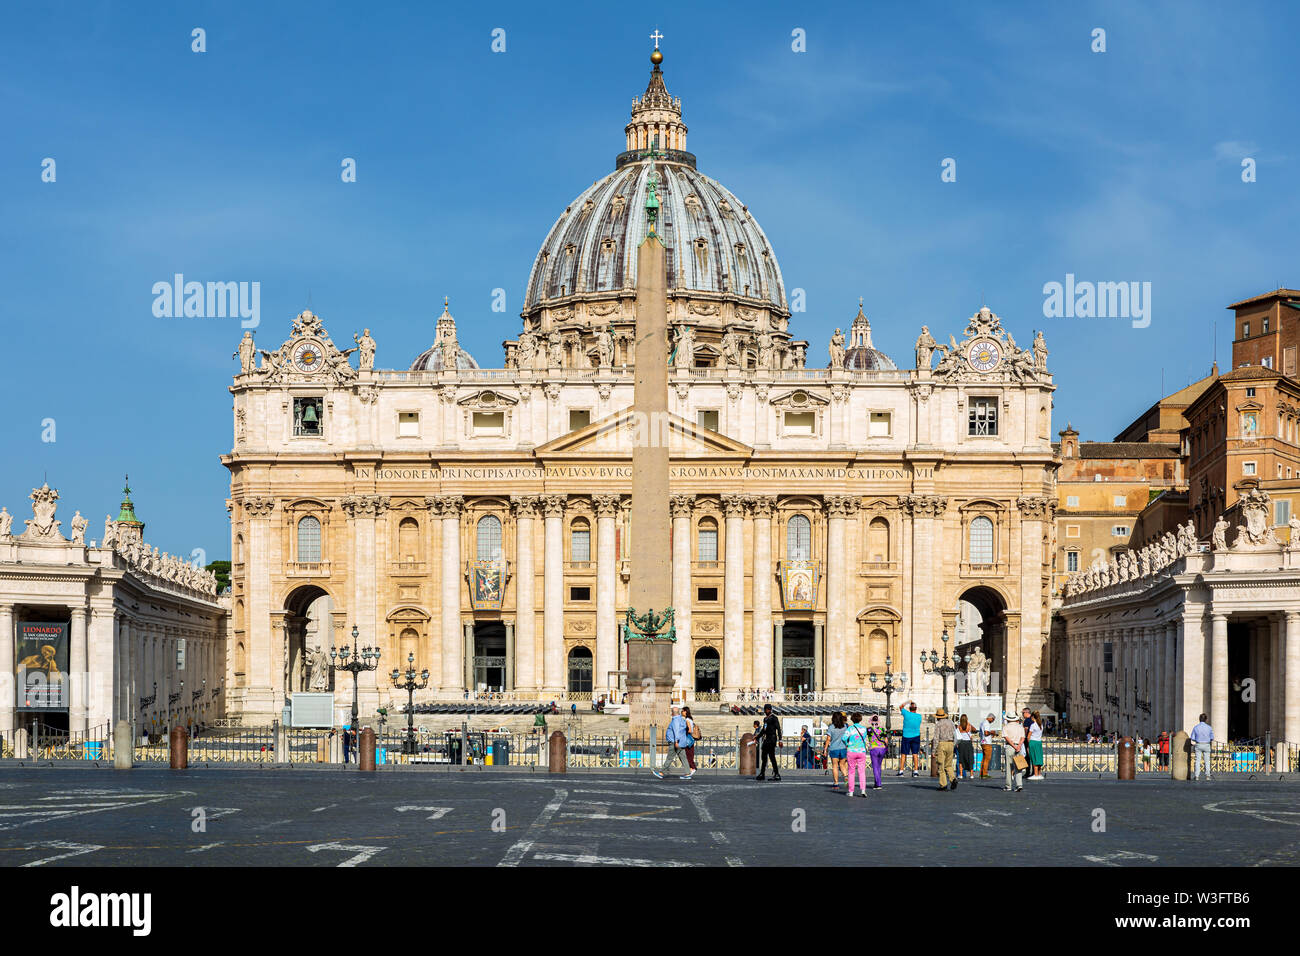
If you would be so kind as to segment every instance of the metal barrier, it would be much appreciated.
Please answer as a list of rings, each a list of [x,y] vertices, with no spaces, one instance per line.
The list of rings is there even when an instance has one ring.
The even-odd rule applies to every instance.
[[[1271,765],[1270,754],[1263,737],[1240,741],[1212,742],[1210,760],[1212,773],[1257,773],[1265,771]],[[1196,767],[1194,751],[1192,757],[1192,768]]]
[[[280,757],[280,762],[309,764],[318,762],[318,747],[322,740],[326,742],[327,750],[327,761],[329,758],[329,749],[336,732],[331,729],[309,728],[285,728],[285,738],[287,755]]]
[[[38,760],[107,760],[112,758],[111,746],[112,736],[110,723],[105,723],[81,732],[73,732],[49,727],[38,722],[30,728],[30,758]],[[7,756],[12,756],[11,741],[6,741]]]
[[[272,763],[276,761],[275,746],[275,726],[240,728],[214,728],[202,731],[189,741],[189,764],[217,762],[256,763]],[[137,748],[137,756],[142,749],[149,751],[149,756],[140,759],[167,759],[167,740],[165,734],[156,746],[151,742],[147,748]],[[153,756],[154,751],[161,751],[161,758]]]

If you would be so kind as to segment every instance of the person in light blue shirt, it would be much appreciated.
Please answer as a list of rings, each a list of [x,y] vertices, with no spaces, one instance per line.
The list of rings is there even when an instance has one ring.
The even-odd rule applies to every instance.
[[[1208,714],[1202,713],[1199,718],[1199,722],[1192,730],[1190,735],[1194,746],[1195,759],[1193,779],[1199,780],[1202,762],[1204,762],[1206,781],[1211,780],[1211,745],[1214,739],[1214,732],[1208,721]]]
[[[903,721],[902,737],[900,744],[900,762],[897,776],[904,776],[907,757],[911,755],[913,764],[912,771],[912,777],[919,777],[919,762],[922,715],[917,709],[916,701],[909,701],[901,710]]]
[[[661,780],[674,762],[680,762],[685,769],[685,758],[684,749],[693,745],[694,741],[689,732],[687,721],[681,714],[681,707],[674,704],[671,709],[672,717],[665,733],[666,741],[672,745],[672,750],[665,759],[662,769],[652,768],[652,773]],[[695,772],[692,770],[683,777],[688,778]]]

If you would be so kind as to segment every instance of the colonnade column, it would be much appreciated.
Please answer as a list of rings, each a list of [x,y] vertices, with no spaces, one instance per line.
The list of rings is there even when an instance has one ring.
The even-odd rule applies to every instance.
[[[536,690],[539,685],[535,659],[535,624],[536,620],[534,542],[534,528],[536,511],[540,500],[538,496],[515,496],[510,501],[515,516],[516,546],[516,606],[514,667],[517,686],[527,691]],[[512,666],[508,655],[507,667]]]
[[[1300,612],[1288,610],[1285,614],[1285,627],[1284,720],[1285,738],[1288,743],[1300,743]]]
[[[848,651],[847,618],[847,595],[848,581],[846,527],[848,517],[856,513],[860,500],[851,496],[831,496],[826,499],[827,527],[827,567],[826,571],[827,593],[826,690],[839,691],[845,689],[845,662]]]
[[[691,516],[696,496],[687,494],[670,495],[669,505],[672,522],[672,589],[677,639],[672,651],[673,670],[680,673],[684,691],[694,691],[694,672],[692,664],[692,607],[693,601],[691,563]]]
[[[1217,740],[1228,740],[1228,635],[1227,631],[1228,617],[1223,614],[1214,614],[1212,618],[1212,635],[1210,689],[1210,708],[1211,724]]]
[[[772,576],[772,517],[776,502],[775,496],[751,496],[751,506],[754,524],[754,547],[752,596],[753,644],[752,669],[753,681],[761,690],[773,682]]]
[[[454,693],[460,691],[464,680],[462,658],[461,587],[460,525],[464,506],[464,497],[456,495],[443,495],[426,498],[426,502],[431,510],[441,516],[440,598],[441,692]]]
[[[1178,671],[1177,640],[1177,624],[1172,622],[1165,622],[1163,640],[1164,649],[1161,673],[1163,678],[1163,687],[1160,725],[1159,730],[1173,733],[1177,730],[1175,681]]]
[[[69,729],[74,734],[84,734],[87,729],[89,678],[87,638],[87,613],[85,607],[72,607],[71,612],[69,670]]]
[[[462,681],[464,688],[472,692],[477,690],[474,672],[475,626],[472,620],[462,622],[463,634],[463,653],[462,657],[463,677]]]
[[[504,678],[504,691],[511,691],[515,690],[515,663],[516,657],[515,634],[515,624],[511,620],[504,623],[506,643]]]
[[[543,497],[544,523],[543,662],[543,690],[544,694],[559,695],[564,691],[563,616],[563,518],[567,500],[566,495],[548,495]]]
[[[1284,616],[1274,616],[1269,621],[1271,666],[1267,691],[1270,701],[1270,716],[1269,727],[1275,740],[1284,738],[1285,716],[1284,702],[1285,646],[1283,634]]]
[[[1204,607],[1200,606],[1185,607],[1182,622],[1182,655],[1181,710],[1179,730],[1190,731],[1195,725],[1204,709],[1205,652],[1206,648]]]
[[[10,742],[15,725],[17,693],[16,674],[12,674],[9,680],[0,679],[0,735],[6,742]],[[15,636],[12,604],[4,603],[0,605],[0,660],[8,670],[12,672],[16,663],[15,648]]]
[[[784,656],[783,637],[783,629],[784,625],[783,621],[774,624],[774,665],[773,684],[776,694],[785,693],[783,661]]]
[[[609,672],[617,669],[619,643],[616,616],[616,522],[621,502],[619,495],[599,495],[592,497],[597,517],[596,643],[596,651],[594,656],[593,693],[598,697],[602,689],[612,694],[613,687],[608,684]]]
[[[724,696],[735,696],[739,691],[743,677],[744,661],[744,523],[747,498],[738,494],[723,494],[722,501],[725,523],[724,608],[724,652],[722,689]]]

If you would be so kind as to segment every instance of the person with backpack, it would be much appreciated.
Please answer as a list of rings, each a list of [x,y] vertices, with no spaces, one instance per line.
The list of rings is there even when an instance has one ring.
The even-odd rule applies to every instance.
[[[759,732],[759,737],[761,745],[761,764],[756,780],[765,780],[767,767],[770,759],[773,771],[773,781],[778,783],[781,779],[776,757],[776,750],[779,744],[781,729],[779,719],[773,714],[771,704],[765,704],[763,720]]]
[[[832,790],[838,790],[840,774],[844,772],[847,783],[847,749],[843,739],[847,729],[847,724],[844,713],[839,710],[832,714],[830,727],[828,727],[823,749],[823,753],[833,777]]]
[[[689,706],[682,706],[682,716],[687,724],[687,733],[691,739],[690,745],[684,748],[685,755],[691,771],[682,778],[687,780],[696,773],[695,752],[695,746],[702,737],[702,731],[694,720]]]
[[[664,761],[662,769],[652,767],[652,774],[659,779],[663,779],[665,774],[673,764],[683,762],[685,757],[685,748],[693,747],[694,742],[689,733],[687,723],[681,713],[680,705],[673,704],[671,709],[672,715],[669,725],[665,732],[665,739],[673,748]],[[682,777],[689,777],[689,773]]]
[[[869,740],[867,730],[862,724],[862,714],[855,712],[849,716],[849,725],[845,731],[843,740],[846,748],[848,765],[847,780],[847,793],[849,797],[854,796],[855,775],[861,784],[861,797],[866,798],[866,765]]]

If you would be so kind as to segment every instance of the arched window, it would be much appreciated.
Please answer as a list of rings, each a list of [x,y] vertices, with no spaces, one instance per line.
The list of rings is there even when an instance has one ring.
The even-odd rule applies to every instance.
[[[718,528],[717,523],[712,517],[705,517],[699,523],[697,535],[697,541],[698,561],[716,563],[718,559]]]
[[[297,526],[297,560],[301,562],[312,563],[321,561],[321,528],[319,520],[313,516],[309,515],[300,519]]]
[[[986,565],[994,563],[994,535],[993,523],[988,517],[978,516],[971,521],[969,533],[969,560],[971,564],[982,564]]]
[[[408,657],[412,655],[416,655],[415,667],[418,672],[421,666],[418,657],[418,633],[414,628],[408,627],[401,631],[399,639],[399,660],[396,665],[403,673],[410,664]]]
[[[247,685],[247,657],[244,643],[242,641],[237,643],[235,651],[235,671],[236,685],[242,687]]]
[[[590,527],[585,518],[577,518],[571,526],[571,545],[570,549],[571,555],[570,560],[575,563],[590,563],[591,559],[590,540]]]
[[[884,630],[877,628],[870,633],[868,640],[868,659],[871,670],[882,674],[886,668],[885,660],[889,655],[889,645],[888,636]]]
[[[398,559],[403,562],[415,562],[419,560],[419,526],[417,521],[410,517],[405,517],[400,521],[398,531]]]
[[[570,694],[591,694],[593,685],[593,657],[590,649],[582,646],[576,646],[570,653],[568,659],[568,690]]]
[[[787,559],[793,561],[809,560],[811,556],[811,525],[809,519],[803,515],[795,515],[789,519],[787,527]]]
[[[502,528],[500,520],[497,516],[489,514],[481,518],[477,525],[477,560],[499,562],[502,557]]]
[[[244,539],[242,534],[237,536],[235,550],[236,552],[235,563],[244,563]]]
[[[867,548],[868,560],[872,562],[888,562],[890,558],[889,524],[883,517],[875,517],[869,522]]]

